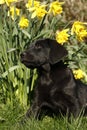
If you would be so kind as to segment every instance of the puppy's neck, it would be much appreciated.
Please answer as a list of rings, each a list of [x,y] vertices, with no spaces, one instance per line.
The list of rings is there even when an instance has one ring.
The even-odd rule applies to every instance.
[[[41,73],[49,73],[51,69],[50,64],[48,63],[46,63],[41,66],[37,68],[38,72]]]
[[[58,69],[63,68],[67,68],[67,64],[63,64],[65,63],[62,61],[59,62],[55,64],[51,65],[51,69],[56,68]]]
[[[52,84],[51,73],[50,73],[51,71],[50,71],[50,68],[49,68],[50,66],[48,64],[45,64],[45,66],[43,66],[43,68],[40,69],[40,68],[38,72],[39,72],[38,78],[40,79],[38,80],[40,82],[41,85],[44,85],[46,87],[46,86],[49,86],[50,84]],[[48,67],[46,68],[46,67]],[[48,69],[47,68],[48,68]]]
[[[38,70],[39,78],[40,76],[44,76],[48,77],[49,74],[50,76],[51,68],[51,67],[49,63],[47,63],[43,65],[36,70]]]
[[[57,63],[52,65],[48,63],[43,64],[42,66],[38,68],[40,74],[41,73],[50,73],[52,71],[58,69],[56,70],[63,68],[63,69],[67,68],[67,64],[63,64],[65,63],[61,61]]]
[[[42,65],[42,69],[47,72],[50,72],[51,68],[49,63],[45,63],[47,64]]]

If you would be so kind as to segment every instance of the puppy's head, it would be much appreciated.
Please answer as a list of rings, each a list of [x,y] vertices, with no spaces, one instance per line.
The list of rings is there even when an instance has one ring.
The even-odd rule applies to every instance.
[[[58,44],[55,40],[49,39],[40,39],[33,43],[31,43],[28,49],[29,50],[27,50],[22,53],[21,54],[21,62],[26,66],[29,68],[37,68],[42,66],[45,67],[45,65],[50,64],[48,65],[53,64],[51,65],[55,64],[61,60],[67,55],[67,51],[62,45]]]

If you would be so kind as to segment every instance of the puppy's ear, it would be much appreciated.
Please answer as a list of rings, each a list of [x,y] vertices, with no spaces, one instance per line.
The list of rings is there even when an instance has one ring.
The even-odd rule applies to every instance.
[[[67,51],[62,45],[58,44],[56,40],[48,39],[48,42],[50,50],[50,56],[49,60],[50,64],[55,64],[61,60],[63,59],[61,58],[63,58],[69,53]]]

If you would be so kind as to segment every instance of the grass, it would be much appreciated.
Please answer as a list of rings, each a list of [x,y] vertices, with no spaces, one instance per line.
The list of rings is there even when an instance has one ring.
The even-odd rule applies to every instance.
[[[3,109],[0,108],[0,130],[50,130],[48,129],[53,130],[86,130],[87,128],[87,118],[85,117],[79,117],[76,119],[75,120],[72,116],[70,119],[70,121],[68,121],[67,117],[62,117],[64,116],[58,117],[52,117],[54,118],[47,116],[46,116],[41,120],[36,120],[32,118],[33,119],[28,119],[26,123],[22,125],[23,124],[19,123],[21,121],[22,117],[24,114],[26,110],[25,108],[25,110],[16,102],[14,106],[15,107],[8,106],[10,105],[6,106],[3,106]]]

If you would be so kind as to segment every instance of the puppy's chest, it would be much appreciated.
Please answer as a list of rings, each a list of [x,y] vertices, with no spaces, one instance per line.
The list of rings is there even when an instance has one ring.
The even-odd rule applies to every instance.
[[[41,99],[45,101],[51,100],[50,99],[50,94],[53,84],[53,82],[50,76],[48,75],[44,76],[42,76],[38,79],[38,83],[37,87],[38,97],[40,97],[40,101]]]
[[[46,75],[41,76],[39,80],[39,84],[42,86],[50,86],[52,83],[52,79],[50,75],[48,74]]]
[[[68,73],[68,70],[66,69],[55,69],[53,70],[49,73],[43,73],[43,74],[39,76],[38,83],[38,89],[41,90],[43,89],[43,91],[47,91],[48,90],[49,91],[55,89],[59,90],[60,92],[60,88],[62,91],[62,88],[67,87],[69,82],[70,82],[71,77]]]
[[[58,90],[58,86],[61,86],[61,84],[63,85],[64,83],[62,84],[62,81],[64,82],[64,80],[66,76],[64,73],[64,71],[58,70],[60,71],[55,71],[50,73],[46,73],[40,76],[38,80],[38,84],[39,88],[43,89],[41,88],[46,89],[44,88],[48,89],[47,88],[50,90],[56,87]]]

